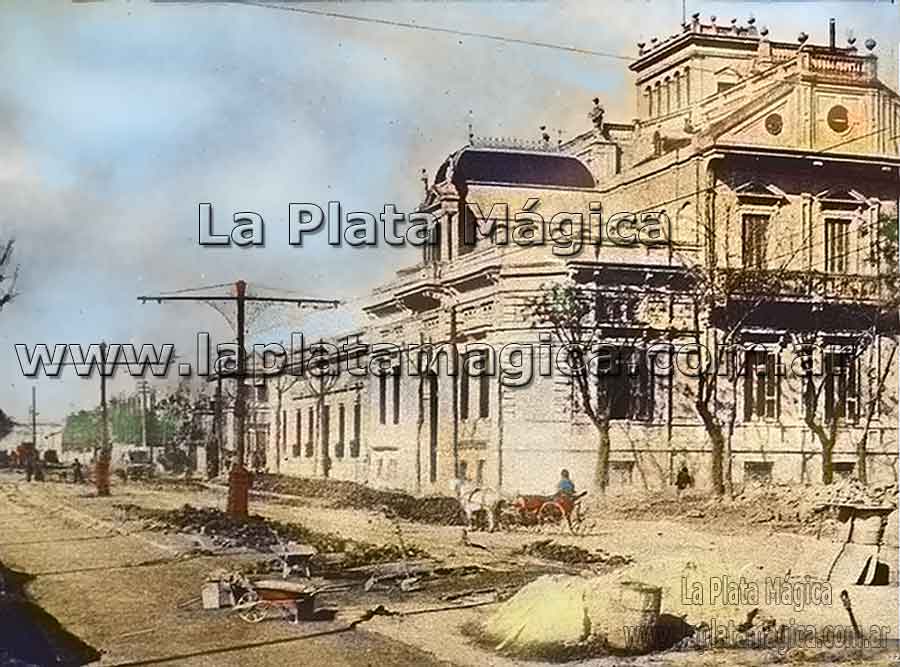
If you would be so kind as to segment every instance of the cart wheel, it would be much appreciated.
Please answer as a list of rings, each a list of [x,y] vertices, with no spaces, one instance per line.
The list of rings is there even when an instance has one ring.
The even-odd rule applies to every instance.
[[[540,525],[553,524],[557,524],[563,520],[565,515],[561,507],[556,502],[546,502],[541,507],[539,511],[538,517]]]
[[[263,606],[264,603],[260,601],[256,593],[251,591],[244,594],[238,601],[237,606],[248,605],[239,612],[239,617],[243,620],[250,623],[258,623],[262,621],[266,618],[266,610]]]

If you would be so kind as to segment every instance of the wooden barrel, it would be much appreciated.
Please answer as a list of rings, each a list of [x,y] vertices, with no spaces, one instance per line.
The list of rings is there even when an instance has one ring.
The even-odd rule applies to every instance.
[[[853,527],[851,535],[851,541],[856,544],[867,545],[876,545],[880,544],[883,530],[883,512],[871,511],[857,509],[853,521]]]
[[[660,613],[662,592],[661,588],[634,581],[622,581],[611,595],[608,618],[606,623],[608,644],[611,649],[628,653],[645,653],[654,649],[656,636],[656,628]]]

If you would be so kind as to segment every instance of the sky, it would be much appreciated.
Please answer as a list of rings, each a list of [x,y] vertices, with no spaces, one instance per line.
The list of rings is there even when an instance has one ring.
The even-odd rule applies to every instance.
[[[77,2],[5,1],[0,9],[0,239],[15,238],[19,296],[0,313],[0,409],[19,419],[27,419],[32,386],[37,386],[39,419],[62,419],[68,412],[97,405],[99,380],[78,378],[70,369],[57,379],[23,377],[14,348],[15,343],[172,343],[186,358],[193,354],[197,331],[209,331],[215,341],[230,338],[228,323],[203,303],[138,303],[136,296],[243,280],[290,294],[346,300],[341,310],[317,315],[278,308],[270,316],[311,336],[359,323],[359,297],[417,259],[414,249],[389,247],[334,248],[321,235],[300,247],[288,245],[288,203],[338,201],[348,210],[380,211],[387,202],[408,213],[422,200],[421,169],[432,175],[445,157],[465,143],[470,119],[477,135],[538,138],[541,124],[568,137],[587,130],[592,97],[599,97],[611,120],[630,121],[634,107],[627,60],[289,11],[234,2]],[[679,31],[682,0],[555,2],[301,2],[292,6],[578,47],[634,58],[638,42]],[[778,40],[793,41],[802,29],[817,43],[827,42],[827,19],[836,17],[840,43],[851,29],[859,42],[875,37],[881,77],[896,89],[900,6],[889,2],[687,2],[687,11],[719,16],[719,23],[752,15]],[[212,202],[217,231],[228,231],[233,212],[254,210],[266,221],[264,247],[202,247],[198,242],[198,203]],[[133,391],[135,380],[122,374],[112,380],[112,393]]]

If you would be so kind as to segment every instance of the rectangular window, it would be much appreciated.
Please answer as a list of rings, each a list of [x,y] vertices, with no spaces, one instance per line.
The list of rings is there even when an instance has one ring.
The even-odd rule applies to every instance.
[[[610,349],[611,356],[609,363],[601,361],[601,365],[607,365],[609,370],[605,375],[610,404],[610,415],[612,419],[623,420],[648,421],[652,420],[654,400],[652,376],[645,352],[636,348]]]
[[[256,400],[259,402],[267,402],[268,396],[267,385],[263,383],[256,386]]]
[[[835,475],[843,479],[848,479],[852,477],[855,469],[855,462],[833,462],[832,468]]]
[[[743,267],[750,269],[765,269],[768,239],[769,215],[748,214],[743,216]]]
[[[459,414],[460,420],[468,420],[469,416],[470,375],[470,371],[469,367],[471,356],[465,354],[462,358],[462,366],[459,373],[460,386],[459,387]]]
[[[476,482],[479,486],[484,484],[484,477],[486,461],[482,459],[477,460],[476,475]]]
[[[773,462],[756,462],[746,461],[744,464],[744,480],[750,482],[767,483],[772,481]]]
[[[730,89],[734,87],[737,83],[721,81],[717,83],[717,93],[721,93]]]
[[[350,444],[350,456],[354,458],[358,457],[360,453],[361,429],[361,403],[355,402],[353,410],[353,439]]]
[[[338,409],[338,439],[335,445],[335,458],[344,458],[345,440],[345,408],[344,404],[339,404]]]
[[[854,421],[858,420],[859,404],[859,372],[858,360],[852,352],[846,351],[825,352],[823,368],[824,373],[825,415],[826,421],[830,423],[835,419],[841,420]]]
[[[383,372],[378,376],[379,386],[379,424],[386,424],[387,412],[387,375]]]
[[[827,219],[825,223],[825,254],[826,272],[846,274],[848,269],[849,237],[850,221],[842,219]]]
[[[306,457],[311,458],[314,453],[314,409],[310,407],[307,414],[307,428]]]
[[[491,379],[486,369],[482,369],[482,373],[479,377],[479,418],[488,418],[490,415],[490,403]]]
[[[464,357],[460,375],[460,400],[459,411],[461,420],[468,420],[472,410],[471,399],[473,392],[473,386],[477,387],[478,413],[478,418],[488,418],[490,414],[490,396],[491,386],[488,363],[485,351],[472,351]],[[476,382],[472,383],[474,377]]]
[[[296,459],[301,456],[302,448],[302,410],[298,408],[295,412],[295,417],[296,421],[295,426],[295,441],[293,445],[293,455]]]
[[[401,405],[400,402],[401,398],[400,387],[401,374],[399,365],[393,369],[393,424],[400,424],[400,409]]]
[[[751,350],[746,353],[745,361],[744,386],[744,421],[751,421],[761,419],[778,419],[780,412],[780,387],[778,369],[778,358],[777,353],[764,350]]]
[[[634,461],[609,461],[610,471],[609,475],[611,486],[618,487],[631,486],[633,482]]]

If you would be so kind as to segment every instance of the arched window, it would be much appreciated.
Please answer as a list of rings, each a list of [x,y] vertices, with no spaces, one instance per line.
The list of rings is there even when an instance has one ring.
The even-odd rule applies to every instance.
[[[690,72],[690,69],[686,67],[684,71],[685,91],[685,100],[688,105],[691,103]]]
[[[675,99],[676,109],[680,109],[682,106],[682,98],[681,77],[679,71],[674,74],[675,95]]]
[[[658,80],[655,85],[655,104],[657,112],[657,115],[661,115],[662,111],[662,97],[661,84]]]
[[[671,86],[671,81],[669,77],[665,77],[665,112],[666,114],[670,113],[672,109],[671,106],[672,101]]]
[[[652,118],[654,113],[653,96],[652,88],[648,85],[645,90],[645,95],[647,99],[647,114],[648,118]]]

